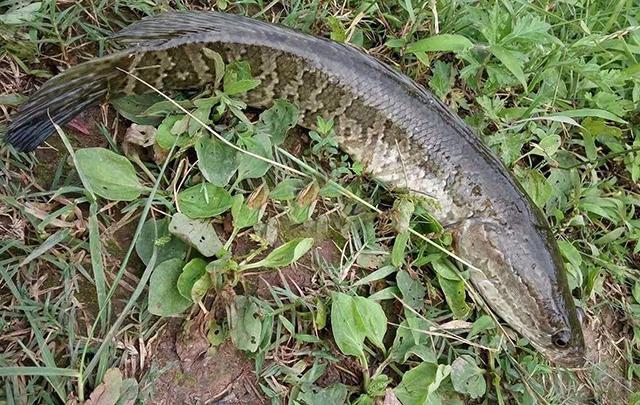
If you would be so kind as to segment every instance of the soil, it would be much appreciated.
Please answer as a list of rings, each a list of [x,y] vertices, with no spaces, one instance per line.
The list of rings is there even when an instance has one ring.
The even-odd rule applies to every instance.
[[[623,345],[625,340],[633,340],[632,332],[625,329],[625,323],[620,321],[625,315],[615,312],[611,307],[603,307],[595,316],[590,318],[588,323],[583,326],[583,330],[587,352],[586,358],[587,362],[585,373],[589,373],[588,380],[598,382],[597,386],[591,388],[597,402],[606,404],[627,403],[630,393],[637,391],[638,386],[630,386],[626,376],[627,365],[622,354],[625,349]]]
[[[195,403],[212,404],[261,404],[266,403],[256,383],[256,377],[253,371],[253,362],[242,353],[234,348],[231,342],[225,342],[214,352],[210,352],[207,338],[194,327],[185,333],[181,329],[182,320],[176,319],[168,322],[151,354],[157,367],[167,370],[155,381],[152,399],[148,402],[159,405],[170,404],[191,404]]]

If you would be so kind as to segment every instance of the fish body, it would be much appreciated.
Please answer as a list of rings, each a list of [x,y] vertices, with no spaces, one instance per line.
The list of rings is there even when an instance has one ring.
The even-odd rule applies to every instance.
[[[252,107],[269,107],[275,99],[288,99],[301,109],[301,126],[314,129],[317,116],[334,120],[339,147],[363,164],[373,177],[395,187],[408,189],[433,201],[433,215],[444,224],[453,224],[456,253],[472,263],[482,271],[472,270],[470,279],[493,310],[551,360],[560,364],[574,365],[583,363],[584,347],[582,334],[556,242],[543,215],[500,161],[475,135],[465,123],[425,89],[404,75],[357,49],[276,25],[234,15],[210,12],[174,12],[144,19],[116,34],[113,39],[131,48],[74,67],[45,83],[21,109],[9,128],[7,141],[22,150],[32,150],[54,131],[48,115],[59,124],[65,123],[87,106],[123,96],[149,92],[149,87],[124,72],[130,72],[160,89],[169,90],[198,88],[216,80],[213,56],[217,53],[228,63],[239,60],[247,61],[261,85],[247,93],[245,101]]]

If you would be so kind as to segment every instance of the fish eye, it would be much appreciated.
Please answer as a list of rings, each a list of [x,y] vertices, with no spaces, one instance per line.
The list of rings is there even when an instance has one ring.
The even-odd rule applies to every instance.
[[[566,330],[561,330],[557,332],[552,336],[552,342],[556,347],[561,348],[565,348],[568,346],[571,339],[571,335],[570,331]]]

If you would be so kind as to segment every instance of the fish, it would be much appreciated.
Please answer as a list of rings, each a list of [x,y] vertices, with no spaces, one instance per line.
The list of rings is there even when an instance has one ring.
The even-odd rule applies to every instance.
[[[215,55],[220,55],[225,62],[246,61],[260,84],[246,94],[244,101],[253,108],[268,108],[277,99],[289,100],[300,108],[299,126],[315,130],[318,118],[332,119],[340,148],[365,167],[368,175],[388,186],[407,190],[432,202],[432,215],[452,231],[454,253],[474,265],[468,278],[492,310],[551,362],[563,366],[578,366],[584,363],[585,349],[584,339],[557,242],[544,215],[505,166],[464,121],[422,86],[400,72],[355,47],[256,19],[218,12],[186,11],[166,13],[144,18],[113,35],[113,39],[125,49],[74,66],[45,82],[19,109],[9,126],[5,141],[20,151],[32,151],[54,132],[52,121],[62,125],[88,107],[129,95],[148,93],[150,89],[139,78],[164,91],[198,89],[216,81]]]

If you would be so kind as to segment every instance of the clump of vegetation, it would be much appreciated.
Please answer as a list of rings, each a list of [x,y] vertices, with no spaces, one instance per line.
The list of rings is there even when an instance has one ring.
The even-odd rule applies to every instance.
[[[113,106],[128,124],[120,143],[112,115],[91,129],[82,119],[59,131],[62,141],[31,156],[3,151],[0,214],[0,328],[5,351],[0,358],[0,375],[7,377],[0,389],[9,402],[49,402],[130,403],[157,395],[157,381],[168,372],[154,365],[153,341],[167,332],[161,325],[172,316],[184,319],[184,331],[174,339],[189,342],[200,334],[205,356],[215,356],[231,345],[251,360],[254,397],[274,402],[371,404],[383,400],[411,404],[480,401],[498,402],[619,401],[636,402],[638,333],[640,222],[638,217],[640,164],[637,106],[640,99],[640,7],[630,2],[497,3],[485,5],[405,1],[338,6],[313,2],[239,3],[218,1],[217,8],[273,19],[307,31],[328,32],[332,39],[357,45],[415,77],[466,119],[512,169],[556,230],[577,305],[584,310],[589,353],[586,367],[576,370],[556,369],[477,304],[466,280],[465,269],[445,252],[452,238],[429,215],[428,206],[409,196],[390,193],[363,175],[363,168],[338,150],[332,121],[318,120],[318,130],[292,137],[298,114],[296,106],[281,99],[265,112],[248,111],[240,96],[257,85],[246,62],[218,66],[221,85],[195,94],[178,94],[170,101],[155,93],[115,101]],[[81,47],[86,42],[103,45],[104,35],[136,14],[153,14],[162,8],[152,2],[116,4],[106,10],[39,2],[0,6],[2,105],[6,112],[18,105],[29,86],[27,79],[51,74],[42,62],[96,54]],[[105,134],[85,142],[73,132]],[[219,386],[209,400],[228,389]]]

